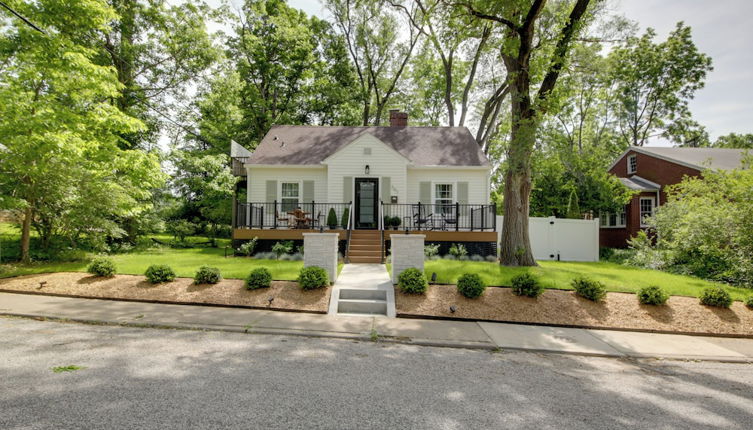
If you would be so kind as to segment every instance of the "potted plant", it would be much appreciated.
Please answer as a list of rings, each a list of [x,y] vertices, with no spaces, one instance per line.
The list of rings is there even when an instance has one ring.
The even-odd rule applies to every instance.
[[[391,217],[388,215],[384,215],[383,218],[383,227],[385,230],[389,229],[389,228],[391,224]]]
[[[398,229],[401,224],[401,218],[397,216],[395,216],[391,218],[391,225],[393,228],[393,230],[398,230]]]
[[[327,220],[327,224],[330,230],[334,230],[337,226],[338,222],[337,216],[335,212],[334,208],[330,208],[328,213]]]

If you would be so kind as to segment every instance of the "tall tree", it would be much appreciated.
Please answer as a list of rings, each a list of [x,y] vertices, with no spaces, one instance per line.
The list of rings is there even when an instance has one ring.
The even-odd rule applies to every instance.
[[[663,136],[681,144],[687,144],[704,137],[704,132],[691,118],[687,103],[698,89],[703,88],[705,76],[711,69],[711,58],[699,51],[692,40],[690,27],[679,22],[666,41],[659,43],[653,42],[656,34],[653,29],[648,29],[643,36],[630,38],[625,44],[617,47],[610,54],[611,71],[609,77],[614,82],[615,110],[623,146],[643,146],[652,137]]]
[[[502,59],[509,75],[511,128],[506,160],[507,165],[504,177],[504,216],[501,244],[501,264],[515,266],[533,266],[537,264],[532,253],[528,229],[528,222],[531,186],[531,159],[538,128],[543,117],[554,106],[552,94],[567,59],[572,40],[587,20],[590,0],[577,0],[563,16],[553,11],[550,24],[546,28],[553,28],[557,25],[561,28],[550,35],[539,25],[547,4],[547,0],[521,0],[502,3],[481,2],[464,4],[472,16],[504,27],[506,38],[500,49]],[[533,56],[539,43],[551,45],[544,55]],[[536,92],[531,94],[540,74],[541,81]]]
[[[719,148],[728,148],[749,149],[753,150],[753,134],[743,134],[731,133],[727,135],[720,136],[713,142],[712,146]]]
[[[114,220],[122,216],[136,215],[149,208],[141,203],[163,179],[155,156],[141,151],[122,151],[120,135],[144,130],[141,122],[122,113],[111,101],[120,97],[121,86],[113,68],[97,64],[98,48],[88,35],[107,30],[109,23],[118,17],[103,0],[81,0],[73,3],[63,0],[41,0],[33,3],[12,2],[13,6],[47,31],[46,36],[17,21],[10,22],[0,30],[0,62],[5,70],[0,79],[0,138],[4,148],[0,160],[0,195],[9,196],[22,208],[21,256],[24,262],[30,262],[30,237],[32,224],[38,223],[41,234],[56,229],[69,238],[73,246],[83,236],[101,246],[107,237],[123,234]]]

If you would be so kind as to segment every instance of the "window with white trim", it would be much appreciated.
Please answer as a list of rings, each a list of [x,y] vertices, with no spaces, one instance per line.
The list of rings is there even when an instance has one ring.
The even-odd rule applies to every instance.
[[[454,202],[454,188],[452,183],[434,183],[434,203],[436,206],[436,212],[448,214],[453,212],[452,206]]]
[[[630,155],[627,159],[627,173],[629,174],[633,174],[637,172],[637,156],[635,155]]]
[[[655,201],[653,197],[641,197],[640,200],[640,223],[641,227],[646,227],[645,219],[653,216],[654,212],[655,205]]]
[[[300,189],[300,182],[281,182],[281,208],[283,212],[291,211],[299,207]]]
[[[626,227],[626,211],[624,207],[621,212],[605,212],[600,214],[600,226],[604,228],[622,228]]]

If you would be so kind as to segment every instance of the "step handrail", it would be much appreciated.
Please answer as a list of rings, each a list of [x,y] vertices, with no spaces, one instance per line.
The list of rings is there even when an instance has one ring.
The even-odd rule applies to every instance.
[[[380,198],[379,214],[378,223],[379,221],[380,239],[380,260],[383,265],[385,262],[385,257],[384,240],[385,238],[383,216],[384,214],[384,203]]]
[[[352,200],[349,204],[347,231],[346,248],[344,258],[345,263],[350,263],[349,256],[350,247],[351,241],[352,221],[353,215]]]

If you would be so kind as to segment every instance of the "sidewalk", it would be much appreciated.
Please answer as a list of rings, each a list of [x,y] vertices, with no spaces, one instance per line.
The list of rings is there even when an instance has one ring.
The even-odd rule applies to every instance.
[[[368,340],[378,336],[381,340],[420,345],[565,353],[609,357],[660,358],[744,362],[753,362],[753,339],[741,339],[566,328],[514,324],[371,317],[338,316],[215,307],[159,304],[0,293],[0,315],[8,315],[127,325],[235,331],[253,333],[319,336]]]

